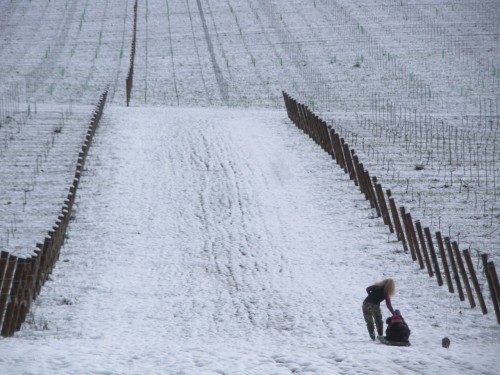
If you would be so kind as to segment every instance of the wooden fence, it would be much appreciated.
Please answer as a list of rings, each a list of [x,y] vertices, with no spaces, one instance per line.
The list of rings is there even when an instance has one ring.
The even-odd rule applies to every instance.
[[[133,31],[131,49],[130,62],[128,74],[126,80],[126,104],[128,108],[131,96],[134,68],[135,55],[136,49],[136,41],[137,19],[137,7],[138,5],[137,0],[135,0],[134,7],[134,12]]]
[[[450,293],[455,293],[455,289],[461,301],[467,298],[471,308],[476,307],[476,299],[484,315],[488,312],[469,251],[467,250],[460,251],[457,242],[445,237],[437,230],[433,239],[430,228],[422,226],[419,220],[413,220],[411,214],[403,207],[398,207],[390,190],[385,192],[375,176],[372,177],[362,164],[354,149],[351,149],[338,132],[317,116],[306,106],[291,98],[287,93],[283,92],[284,100],[288,116],[295,125],[302,130],[330,155],[360,190],[376,212],[378,217],[381,217],[391,233],[395,233],[402,244],[405,253],[409,253],[413,261],[417,261],[420,268],[425,269],[430,277],[435,277],[438,286],[444,285],[443,276]],[[500,290],[498,276],[493,262],[488,261],[488,254],[481,254],[483,267],[497,321],[500,325]]]
[[[42,287],[52,271],[59,257],[61,248],[64,243],[65,235],[71,215],[76,193],[87,156],[95,133],[102,115],[107,96],[107,89],[101,96],[93,115],[80,152],[77,161],[75,175],[61,210],[53,227],[49,229],[47,236],[41,242],[36,244],[34,255],[28,258],[17,257],[6,251],[1,251],[0,262],[0,331],[2,336],[9,337],[19,330],[27,315],[33,302],[40,293]]]

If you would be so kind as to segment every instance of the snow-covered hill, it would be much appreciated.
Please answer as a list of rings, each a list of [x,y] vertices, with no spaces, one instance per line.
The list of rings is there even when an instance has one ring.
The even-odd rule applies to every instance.
[[[498,261],[498,111],[500,76],[498,37],[499,3],[464,1],[427,4],[411,1],[287,1],[233,0],[139,1],[134,84],[130,108],[124,107],[134,1],[21,0],[0,2],[0,181],[0,248],[19,254],[30,253],[50,226],[71,181],[77,154],[92,111],[103,89],[109,85],[108,103],[79,189],[75,211],[61,259],[32,310],[27,324],[12,338],[0,339],[0,372],[18,374],[304,374],[497,373],[496,354],[500,346],[500,333],[492,309],[486,317],[440,287],[416,266],[335,163],[287,120],[281,93],[283,89],[305,103],[338,130],[363,159],[365,166],[425,225],[442,231],[476,254],[485,252]],[[366,285],[385,277],[394,277],[399,291],[392,303],[402,310],[412,329],[412,348],[391,348],[370,341],[360,312]],[[451,337],[451,348],[441,348],[442,337]]]

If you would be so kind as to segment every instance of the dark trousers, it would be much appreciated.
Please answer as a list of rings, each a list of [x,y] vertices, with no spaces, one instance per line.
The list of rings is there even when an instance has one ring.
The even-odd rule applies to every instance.
[[[373,303],[364,302],[362,308],[364,319],[366,323],[369,334],[374,333],[374,329],[376,325],[378,335],[381,336],[383,335],[383,323],[381,310],[379,305],[371,304]]]

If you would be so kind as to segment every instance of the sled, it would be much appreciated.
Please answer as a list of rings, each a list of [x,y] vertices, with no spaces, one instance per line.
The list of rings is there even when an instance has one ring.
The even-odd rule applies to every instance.
[[[410,342],[405,342],[391,341],[387,340],[384,336],[378,336],[378,340],[382,343],[386,345],[393,346],[409,346],[411,345]]]

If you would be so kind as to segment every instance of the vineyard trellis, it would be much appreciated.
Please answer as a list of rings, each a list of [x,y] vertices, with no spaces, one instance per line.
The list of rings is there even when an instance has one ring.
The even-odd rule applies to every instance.
[[[53,227],[49,229],[43,241],[36,244],[35,255],[28,257],[17,256],[7,251],[2,251],[0,258],[0,332],[2,336],[7,337],[11,336],[20,329],[22,324],[25,320],[32,304],[39,294],[43,285],[47,280],[59,258],[60,250],[64,243],[66,231],[71,217],[77,190],[91,144],[103,113],[108,91],[107,88],[101,95],[92,116],[81,150],[78,154],[74,178],[60,212]]]
[[[317,143],[324,151],[328,153],[349,176],[359,188],[377,214],[389,228],[391,233],[396,232],[398,239],[402,244],[405,253],[408,253],[408,243],[413,262],[418,260],[419,268],[427,270],[429,277],[435,277],[439,286],[443,285],[441,269],[445,272],[449,293],[455,292],[449,268],[451,266],[460,301],[464,301],[463,284],[471,308],[476,307],[474,291],[484,314],[488,312],[471,258],[467,249],[461,252],[457,241],[452,241],[448,236],[443,239],[449,252],[445,253],[441,233],[437,230],[435,237],[438,244],[439,253],[435,251],[434,240],[429,227],[423,228],[419,220],[413,220],[411,213],[406,210],[404,206],[398,208],[390,191],[386,192],[391,208],[389,212],[381,184],[377,182],[377,177],[370,178],[370,174],[364,167],[354,149],[349,146],[337,131],[316,115],[305,105],[298,102],[283,91],[283,96],[288,116],[293,123]],[[498,323],[500,323],[498,276],[493,262],[487,262],[487,254],[482,254],[485,275],[490,291],[491,299]],[[471,287],[471,280],[474,288]]]

